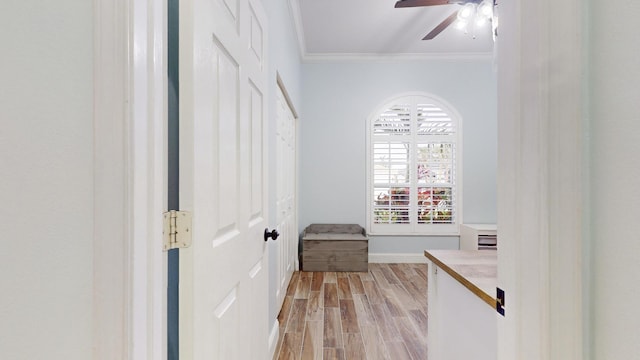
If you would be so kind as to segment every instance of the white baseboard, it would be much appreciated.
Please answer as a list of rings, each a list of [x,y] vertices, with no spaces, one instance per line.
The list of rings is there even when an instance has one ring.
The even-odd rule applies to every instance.
[[[369,253],[368,258],[369,263],[426,263],[427,260],[423,253]]]
[[[270,332],[269,339],[269,353],[271,354],[270,359],[273,359],[274,357],[278,341],[279,333],[279,323],[278,319],[276,319],[272,328]]]

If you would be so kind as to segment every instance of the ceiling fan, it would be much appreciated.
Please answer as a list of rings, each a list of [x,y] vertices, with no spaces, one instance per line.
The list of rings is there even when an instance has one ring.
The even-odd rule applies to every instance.
[[[456,4],[462,6],[455,11],[428,33],[422,40],[430,40],[434,38],[458,19],[457,25],[464,29],[472,19],[476,21],[478,26],[482,26],[481,22],[493,22],[493,31],[495,37],[496,26],[493,12],[496,0],[400,0],[395,3],[395,8],[421,7]]]

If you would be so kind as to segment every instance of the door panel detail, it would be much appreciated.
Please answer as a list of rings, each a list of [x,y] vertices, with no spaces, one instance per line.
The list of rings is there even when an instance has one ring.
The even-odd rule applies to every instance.
[[[228,11],[229,16],[230,15],[234,22],[237,21],[238,17],[237,16],[239,11],[238,9],[239,5],[238,0],[223,0],[225,7]]]
[[[263,197],[262,190],[263,167],[262,160],[263,155],[261,151],[263,145],[262,140],[262,125],[263,121],[261,109],[263,108],[263,96],[254,83],[250,82],[249,86],[250,90],[251,126],[251,138],[250,142],[251,150],[251,210],[252,220],[262,216],[261,211],[263,206],[262,201]]]
[[[216,51],[217,59],[216,64],[218,73],[215,79],[217,83],[218,107],[215,121],[218,125],[217,143],[219,148],[216,154],[218,166],[217,172],[219,183],[217,204],[219,217],[219,227],[225,227],[235,223],[237,218],[238,176],[239,148],[237,136],[239,121],[239,111],[238,81],[239,73],[238,64],[224,52]]]
[[[263,33],[262,28],[259,23],[255,15],[254,9],[250,6],[251,10],[251,33],[250,44],[254,54],[257,60],[262,68],[263,48]]]

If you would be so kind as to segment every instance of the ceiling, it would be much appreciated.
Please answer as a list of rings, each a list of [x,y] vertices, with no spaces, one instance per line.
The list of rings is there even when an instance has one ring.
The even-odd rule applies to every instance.
[[[420,40],[430,31],[453,12],[459,9],[460,5],[447,5],[411,8],[394,8],[395,0],[290,0],[294,18],[299,35],[304,57],[323,56],[396,56],[486,55],[492,52],[493,42],[489,25],[475,34],[475,40],[471,33],[466,34],[452,25],[432,40]]]

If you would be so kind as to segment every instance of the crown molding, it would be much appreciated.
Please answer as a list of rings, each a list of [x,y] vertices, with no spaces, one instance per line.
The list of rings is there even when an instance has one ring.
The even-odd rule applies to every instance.
[[[458,61],[494,61],[494,56],[493,52],[466,53],[399,53],[395,54],[387,53],[306,53],[301,56],[304,63],[339,62],[361,62],[365,61],[382,62],[413,61],[437,60]]]

